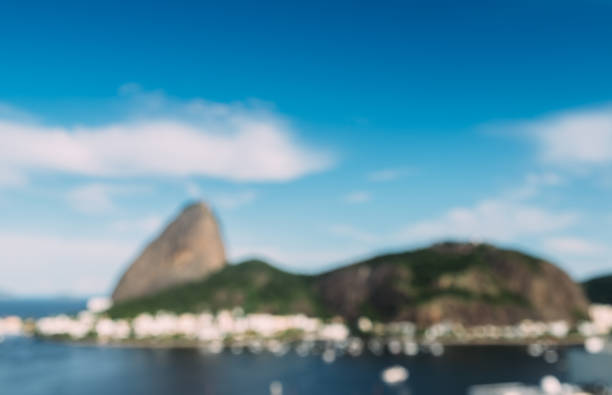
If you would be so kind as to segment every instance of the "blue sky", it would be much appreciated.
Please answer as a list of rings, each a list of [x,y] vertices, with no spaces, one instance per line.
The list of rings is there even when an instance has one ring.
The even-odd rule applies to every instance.
[[[0,5],[0,289],[22,294],[89,294],[109,292],[126,264],[188,200],[206,199],[220,216],[230,258],[235,261],[256,254],[294,271],[314,272],[381,251],[411,248],[442,239],[483,240],[526,250],[553,260],[579,279],[611,270],[612,204],[612,77],[612,2],[598,1],[428,2],[324,2],[298,6],[285,3],[166,4],[159,2],[24,2]]]

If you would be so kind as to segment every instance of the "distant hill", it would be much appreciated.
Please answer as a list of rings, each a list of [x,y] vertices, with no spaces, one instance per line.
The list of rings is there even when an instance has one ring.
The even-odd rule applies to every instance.
[[[321,316],[341,315],[351,322],[361,315],[383,321],[409,320],[424,326],[447,319],[470,325],[481,324],[510,324],[526,319],[551,321],[560,319],[573,320],[585,316],[588,304],[582,290],[561,269],[543,260],[516,251],[500,249],[487,244],[443,243],[427,248],[395,254],[384,255],[318,275],[298,275],[285,272],[260,261],[250,261],[235,265],[228,265],[203,280],[165,290],[153,295],[116,304],[108,313],[114,317],[134,316],[140,312],[154,312],[160,310],[179,312],[215,311],[240,306],[247,312],[266,312],[279,314],[298,313]]]
[[[612,275],[608,275],[591,279],[583,283],[583,287],[587,295],[591,302],[601,304],[612,304]]]

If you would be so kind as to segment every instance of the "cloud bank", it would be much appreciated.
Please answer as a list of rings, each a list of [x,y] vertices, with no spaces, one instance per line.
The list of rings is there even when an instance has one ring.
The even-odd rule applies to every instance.
[[[568,236],[564,236],[562,237],[556,237],[550,238],[544,241],[544,245],[547,250],[560,255],[564,255],[586,257],[600,256],[609,253],[608,248],[602,244],[578,237]]]
[[[179,105],[162,97],[147,97],[150,109],[152,100],[158,107],[168,103],[169,111],[146,112],[145,117],[97,126],[58,127],[0,117],[0,173],[5,183],[13,183],[32,173],[57,172],[89,176],[123,178],[133,176],[203,176],[240,182],[286,181],[329,168],[333,163],[333,157],[329,153],[308,147],[298,141],[288,122],[271,112],[243,105],[226,105],[196,100]]]
[[[426,241],[444,238],[457,239],[469,239],[475,241],[500,241],[504,242],[513,241],[521,237],[540,236],[556,231],[563,230],[576,223],[578,216],[573,212],[555,212],[518,202],[491,199],[482,201],[470,207],[459,207],[451,209],[439,217],[411,224],[400,232],[402,239],[412,241]]]
[[[70,238],[31,233],[19,234],[12,232],[0,231],[0,268],[3,274],[0,280],[0,288],[13,292],[31,295],[48,295],[63,292],[75,295],[86,295],[106,293],[112,286],[115,277],[137,249],[134,244],[126,241],[87,239],[78,237]],[[18,289],[12,288],[18,284]]]
[[[521,124],[516,127],[526,132],[529,137],[534,140],[537,145],[540,158],[546,163],[564,166],[598,166],[612,164],[612,106],[608,106],[596,109],[569,111],[535,121]]]

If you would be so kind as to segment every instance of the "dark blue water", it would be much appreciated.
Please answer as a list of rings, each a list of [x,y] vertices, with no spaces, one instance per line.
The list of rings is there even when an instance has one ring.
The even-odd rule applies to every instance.
[[[55,315],[65,313],[70,315],[85,309],[86,305],[86,300],[82,299],[65,298],[43,299],[32,298],[16,299],[9,298],[5,299],[0,298],[0,317],[5,316],[16,315],[25,318],[39,318],[44,316]]]
[[[587,355],[578,347],[561,349],[559,363],[549,364],[540,358],[529,357],[523,347],[448,347],[442,357],[421,354],[415,357],[366,355],[355,358],[346,356],[340,357],[332,364],[323,363],[320,356],[301,357],[292,352],[282,357],[277,357],[264,353],[259,355],[223,353],[219,355],[209,355],[193,349],[136,349],[78,346],[26,338],[12,338],[0,343],[0,394],[21,395],[103,395],[230,394],[268,394],[271,381],[280,381],[283,385],[283,394],[412,394],[465,394],[468,387],[475,384],[516,381],[535,384],[546,374],[553,374],[563,381],[612,383],[612,355]],[[404,385],[397,387],[386,387],[379,378],[383,369],[396,364],[404,366],[410,371],[410,378]]]

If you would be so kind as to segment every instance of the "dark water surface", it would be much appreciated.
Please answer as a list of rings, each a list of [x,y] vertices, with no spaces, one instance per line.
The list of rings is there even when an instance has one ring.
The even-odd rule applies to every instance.
[[[64,298],[43,299],[35,298],[30,298],[16,299],[10,298],[4,299],[0,298],[0,317],[14,315],[24,318],[39,318],[44,316],[55,315],[64,313],[69,314],[74,314],[86,308],[86,300],[82,299]]]
[[[324,363],[319,355],[301,357],[292,352],[279,358],[266,353],[255,355],[246,352],[238,356],[227,352],[217,355],[210,355],[195,349],[139,349],[78,346],[26,338],[9,338],[0,344],[0,395],[105,395],[230,394],[268,394],[271,381],[281,381],[284,395],[295,394],[465,394],[469,385],[500,382],[520,382],[536,384],[544,375],[552,374],[562,380],[576,383],[593,382],[612,384],[612,355],[588,355],[579,347],[561,349],[559,363],[549,364],[542,359],[529,357],[524,347],[448,347],[441,358],[422,353],[415,357],[365,354],[356,358],[343,355],[330,364]],[[396,364],[406,367],[410,373],[409,381],[398,387],[390,387],[383,384],[379,376],[383,369]]]

